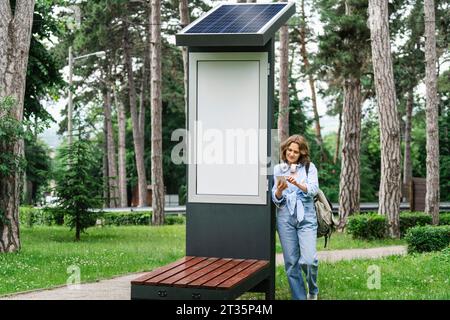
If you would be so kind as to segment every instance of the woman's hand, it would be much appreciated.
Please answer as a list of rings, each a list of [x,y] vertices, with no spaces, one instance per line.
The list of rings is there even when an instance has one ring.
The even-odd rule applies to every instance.
[[[287,181],[295,186],[305,192],[307,192],[307,186],[304,182],[304,180],[301,181],[303,182],[299,184],[294,177],[290,176],[289,176],[285,178]]]
[[[277,185],[277,189],[275,193],[275,195],[277,199],[281,199],[283,191],[288,188],[288,185],[286,181],[278,180]]]

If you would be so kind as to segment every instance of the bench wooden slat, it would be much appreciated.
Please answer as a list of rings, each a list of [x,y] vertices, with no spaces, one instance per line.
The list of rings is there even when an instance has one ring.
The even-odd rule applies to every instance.
[[[220,258],[209,258],[197,264],[187,268],[184,270],[174,275],[159,282],[160,285],[170,285],[198,271],[203,271],[204,268],[218,260]]]
[[[213,279],[203,284],[202,287],[206,287],[213,288],[217,287],[219,284],[238,273],[247,268],[256,262],[257,260],[252,259],[250,260],[245,260],[226,272],[219,275]]]
[[[231,288],[238,284],[254,273],[259,271],[269,266],[269,261],[266,261],[260,260],[255,263],[251,265],[251,266],[236,274],[230,278],[225,281],[221,283],[216,287],[220,288]]]
[[[191,260],[195,258],[196,257],[190,256],[185,256],[183,258],[172,263],[158,268],[135,279],[131,281],[131,284],[142,284],[146,281],[163,273],[178,266]]]
[[[213,279],[238,265],[245,260],[243,259],[229,259],[231,260],[227,263],[226,263],[217,269],[203,276],[188,284],[189,287],[199,287],[203,285],[205,283]]]
[[[209,274],[231,261],[233,259],[227,258],[223,259],[219,259],[211,264],[202,269],[197,271],[186,277],[174,283],[174,286],[186,286],[192,282],[199,279],[199,278],[204,277],[206,278]],[[205,280],[205,282],[207,281],[209,280]]]
[[[207,259],[206,257],[194,257],[194,259],[192,259],[170,270],[150,279],[145,281],[144,284],[149,285],[157,284],[163,280],[168,278],[178,273],[183,271],[188,268],[197,264]]]

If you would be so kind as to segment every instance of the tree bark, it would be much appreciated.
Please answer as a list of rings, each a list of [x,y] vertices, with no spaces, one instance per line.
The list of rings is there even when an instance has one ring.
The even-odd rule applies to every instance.
[[[105,88],[104,95],[104,111],[106,130],[106,134],[105,138],[107,142],[107,150],[108,172],[108,182],[109,204],[109,208],[116,208],[118,205],[119,196],[118,195],[117,174],[117,170],[115,146],[113,131],[112,121],[111,102],[111,94],[109,88]]]
[[[326,162],[327,158],[325,150],[323,144],[323,139],[321,133],[320,120],[318,112],[315,86],[315,82],[313,76],[309,71],[310,67],[306,46],[307,41],[306,38],[306,18],[304,4],[304,0],[301,0],[301,20],[299,34],[300,46],[300,50],[303,61],[304,70],[307,75],[310,88],[311,92],[311,99],[313,110],[315,125],[315,130],[316,140],[321,152],[321,158],[322,162]]]
[[[0,99],[7,97],[13,97],[16,103],[12,111],[13,116],[20,122],[23,118],[23,110],[25,89],[26,75],[35,1],[33,0],[16,0],[14,12],[10,6],[10,1],[1,0],[0,3]],[[21,170],[17,170],[8,176],[0,177],[0,252],[13,252],[19,250],[21,246],[19,230],[19,209],[21,192],[22,176]],[[6,152],[11,153],[13,157],[22,157],[24,150],[23,140],[19,140],[11,145],[7,145],[0,142],[0,152]]]
[[[348,216],[360,211],[360,151],[361,129],[361,87],[360,80],[352,77],[345,80],[344,87],[344,101],[342,113],[343,115],[343,136],[341,162],[341,168],[339,192],[339,206],[340,222],[339,229],[344,228],[347,223]]]
[[[185,112],[185,127],[187,130],[187,125],[188,103],[188,54],[187,47],[182,47],[183,66],[184,74],[184,90]],[[182,28],[186,27],[190,22],[189,9],[187,0],[180,0],[179,6],[181,25]]]
[[[399,222],[399,214],[401,195],[401,177],[400,154],[400,128],[398,116],[396,108],[396,98],[390,44],[388,17],[388,3],[384,0],[369,0],[369,22],[371,37],[372,58],[374,74],[376,94],[379,113],[380,123],[381,157],[381,176],[379,196],[379,213],[388,217],[388,232],[391,237],[396,238],[400,237]]]
[[[439,224],[439,217],[440,187],[439,182],[440,178],[439,167],[439,139],[438,108],[437,83],[436,64],[437,60],[436,55],[435,22],[435,11],[434,0],[424,0],[425,26],[425,49],[426,71],[425,79],[426,89],[426,120],[427,128],[426,149],[427,153],[426,162],[427,171],[426,176],[426,185],[425,212],[432,216],[432,223],[435,225]]]
[[[289,102],[288,81],[289,51],[288,53],[289,42],[288,25],[283,25],[280,30],[280,46],[279,50],[280,54],[280,77],[279,100],[278,126],[278,130],[279,142],[281,143],[287,139],[289,135]]]
[[[103,134],[104,134],[103,151],[103,157],[102,161],[103,165],[103,192],[104,206],[105,208],[109,207],[110,203],[109,183],[108,176],[108,158],[107,137],[107,129],[106,116],[104,119]]]
[[[162,160],[162,119],[161,74],[161,20],[160,9],[161,7],[160,0],[152,0],[151,21],[152,31],[151,52],[152,56],[151,63],[151,92],[152,106],[151,121],[152,125],[151,140],[151,165],[152,187],[153,192],[152,201],[152,210],[153,208],[152,222],[155,226],[164,224],[164,186]]]
[[[119,172],[118,181],[118,187],[120,203],[120,207],[124,208],[128,206],[127,190],[126,169],[126,120],[125,109],[123,104],[117,97],[117,92],[114,86],[114,99],[117,110],[118,126],[118,174]]]
[[[129,95],[130,111],[132,123],[133,140],[138,178],[139,207],[146,206],[147,183],[144,160],[144,152],[143,143],[144,145],[143,137],[140,131],[139,120],[137,112],[136,92],[131,55],[131,47],[128,30],[129,24],[125,19],[124,24],[124,49],[125,63],[128,77]]]
[[[338,129],[336,139],[336,147],[334,156],[333,161],[334,164],[336,164],[338,160],[340,151],[340,146],[342,122],[342,109],[341,107],[339,111],[338,122]]]
[[[411,148],[411,141],[412,121],[413,99],[414,99],[413,94],[413,87],[407,92],[406,109],[405,134],[404,147],[404,156],[403,179],[403,185],[408,189],[412,176]]]

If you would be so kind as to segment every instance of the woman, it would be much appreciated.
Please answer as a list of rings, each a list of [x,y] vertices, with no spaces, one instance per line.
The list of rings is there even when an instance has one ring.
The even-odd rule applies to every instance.
[[[277,228],[283,251],[285,266],[293,300],[316,300],[318,293],[317,279],[318,269],[318,262],[316,248],[317,219],[313,199],[319,190],[317,169],[314,164],[310,162],[308,144],[304,137],[295,134],[281,144],[281,156],[282,162],[274,168],[275,181],[272,190],[272,199],[278,209],[277,218]],[[305,274],[308,287],[308,294],[303,280],[302,270]],[[308,175],[305,169],[309,162]]]

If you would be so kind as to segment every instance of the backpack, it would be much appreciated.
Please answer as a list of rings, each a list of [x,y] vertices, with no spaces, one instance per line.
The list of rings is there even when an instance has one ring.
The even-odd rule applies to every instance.
[[[318,223],[317,234],[318,239],[323,236],[325,237],[325,242],[324,249],[327,245],[328,241],[331,237],[331,235],[336,229],[339,223],[339,214],[333,213],[332,208],[332,204],[329,200],[325,195],[322,190],[319,189],[318,194],[314,198],[314,203],[316,211],[317,219]],[[308,173],[310,164],[309,161],[306,165],[306,174],[308,177]]]

